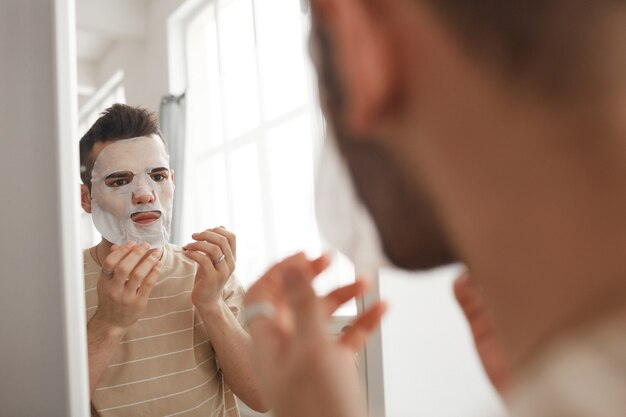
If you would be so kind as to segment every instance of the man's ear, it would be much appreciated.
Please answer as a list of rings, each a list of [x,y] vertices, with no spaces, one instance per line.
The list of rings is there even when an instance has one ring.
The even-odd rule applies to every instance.
[[[84,211],[88,213],[92,213],[91,206],[91,198],[89,189],[86,184],[81,184],[80,187],[81,201],[81,205]]]
[[[387,107],[394,94],[394,52],[393,37],[386,26],[390,22],[384,10],[388,0],[318,0],[318,15],[320,22],[328,32],[332,46],[332,59],[344,91],[346,101],[344,119],[351,131],[358,135],[366,132]]]
[[[174,184],[175,183],[174,178],[175,180],[175,175],[174,170],[170,170],[171,174],[172,183]]]

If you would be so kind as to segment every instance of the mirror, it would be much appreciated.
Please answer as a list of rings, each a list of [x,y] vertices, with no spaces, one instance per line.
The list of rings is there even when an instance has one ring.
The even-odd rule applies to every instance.
[[[170,164],[176,179],[170,242],[180,247],[192,242],[191,233],[222,225],[237,235],[237,268],[235,274],[246,289],[271,263],[301,249],[314,256],[328,247],[319,237],[313,206],[315,162],[321,148],[324,126],[319,109],[314,72],[308,59],[307,40],[310,22],[296,0],[77,0],[77,51],[80,137],[89,130],[102,111],[117,102],[145,108],[157,115],[169,146]],[[459,330],[464,324],[453,303],[448,286],[456,270],[435,271],[442,278],[405,281],[403,276],[388,270],[379,291],[397,308],[391,310],[380,335],[374,336],[358,363],[367,392],[371,415],[432,415],[436,412],[459,415],[486,401],[497,406],[498,400],[482,374],[468,338]],[[114,369],[130,366],[140,374],[106,382],[98,392],[105,413],[127,412],[126,404],[136,404],[137,411],[170,406],[165,396],[180,392],[188,406],[170,411],[191,413],[233,406],[228,399],[223,404],[213,398],[223,398],[219,383],[208,391],[201,376],[183,377],[190,368],[202,369],[215,360],[200,321],[189,304],[152,314],[163,318],[162,328],[121,341],[126,345],[138,344],[151,352],[131,351],[124,360],[119,353],[110,360]],[[354,270],[347,260],[339,255],[324,277],[316,280],[320,294],[354,280]],[[156,381],[170,378],[178,388],[155,396],[163,399],[124,397],[125,389],[137,381]],[[97,302],[98,255],[85,252],[90,266],[86,280],[88,318]],[[101,241],[89,213],[81,215],[82,245],[86,250]],[[339,332],[358,310],[355,302],[338,311],[332,331]],[[172,337],[167,351],[149,344],[161,334],[183,335],[187,344],[178,345],[180,337]],[[178,354],[186,362],[185,352],[198,352],[185,368],[160,369]],[[443,385],[467,401],[441,402]],[[185,291],[189,297],[190,287],[183,291],[165,290],[155,297],[170,297]],[[415,374],[429,374],[418,387],[420,395],[415,396]],[[418,331],[412,336],[406,334],[407,316]],[[240,402],[241,416],[257,415]],[[441,328],[434,327],[429,311],[437,315]]]

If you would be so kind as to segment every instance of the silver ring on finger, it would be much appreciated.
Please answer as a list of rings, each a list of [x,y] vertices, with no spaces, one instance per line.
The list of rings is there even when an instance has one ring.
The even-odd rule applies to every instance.
[[[225,256],[223,253],[218,259],[212,260],[212,262],[214,265],[218,265],[220,263],[225,261]]]
[[[106,270],[103,266],[101,269],[101,273],[106,276],[109,277],[113,276],[114,272]]]

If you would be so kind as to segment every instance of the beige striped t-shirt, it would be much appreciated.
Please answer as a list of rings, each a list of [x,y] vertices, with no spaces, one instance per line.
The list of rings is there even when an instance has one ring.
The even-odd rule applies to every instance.
[[[165,247],[161,273],[149,297],[146,311],[127,333],[115,353],[92,398],[92,416],[194,416],[239,417],[235,396],[225,383],[213,349],[203,324],[191,301],[191,296],[197,265],[186,257],[178,247],[169,244]],[[84,250],[85,289],[87,322],[91,319],[97,308],[97,283],[101,269],[88,250]],[[226,284],[223,294],[224,300],[237,317],[242,309],[243,297],[243,287],[233,275]]]

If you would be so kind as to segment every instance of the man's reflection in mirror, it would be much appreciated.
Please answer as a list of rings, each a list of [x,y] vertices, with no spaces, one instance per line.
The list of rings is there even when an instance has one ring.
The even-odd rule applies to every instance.
[[[169,243],[174,190],[174,174],[170,168],[166,142],[161,133],[155,115],[144,109],[117,104],[105,110],[80,141],[81,179],[81,202],[84,210],[92,214],[94,225],[103,237],[99,244],[84,251],[85,290],[91,403],[93,416],[137,416],[168,415],[239,416],[235,395],[256,411],[265,411],[267,407],[259,392],[257,379],[251,372],[251,347],[249,335],[238,320],[242,307],[243,286],[233,274],[236,260],[236,236],[221,226],[198,232],[191,236],[191,242],[181,248]]]

